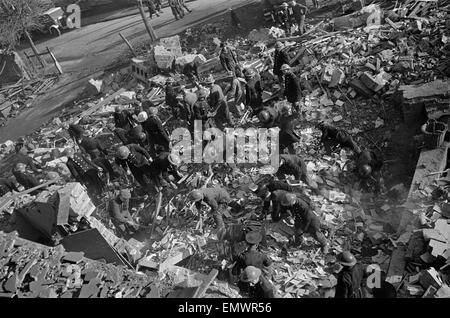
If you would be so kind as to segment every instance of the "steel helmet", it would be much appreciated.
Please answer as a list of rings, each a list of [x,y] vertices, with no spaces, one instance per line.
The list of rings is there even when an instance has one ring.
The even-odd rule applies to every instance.
[[[15,170],[17,171],[21,171],[25,170],[26,166],[24,163],[20,163],[20,162],[15,165]]]
[[[259,188],[259,186],[257,184],[253,183],[249,185],[249,189],[253,192],[256,192]]]
[[[255,75],[255,71],[251,68],[247,68],[246,70],[245,68],[245,77],[250,78],[254,76]]]
[[[179,156],[172,153],[168,155],[168,160],[172,165],[179,166],[181,164],[181,160]]]
[[[115,108],[115,113],[120,113],[122,110],[122,106],[121,105],[117,105]]]
[[[296,201],[296,195],[291,193],[286,193],[283,197],[281,201],[281,204],[284,206],[292,206]]]
[[[73,148],[66,148],[64,152],[64,155],[68,157],[72,157],[73,156],[75,152]]]
[[[144,132],[143,132],[139,134],[139,140],[144,141],[146,140],[147,136]]]
[[[276,50],[277,49],[280,49],[284,47],[284,44],[282,42],[278,41],[277,41],[275,45]]]
[[[150,107],[148,110],[149,115],[152,116],[156,116],[158,113],[158,109],[155,107]]]
[[[145,122],[148,118],[148,114],[144,111],[142,113],[141,111],[138,115],[137,119],[139,123],[141,123]]]
[[[130,151],[127,146],[122,146],[118,148],[117,153],[118,157],[122,159],[127,159],[130,153]]]
[[[200,89],[198,93],[198,98],[206,98],[207,94],[206,90],[204,89]]]
[[[248,233],[247,233],[245,237],[246,242],[252,245],[259,244],[262,240],[262,233],[258,231],[253,231]]]
[[[289,5],[285,2],[283,2],[281,6],[287,8],[288,6]]]
[[[260,121],[265,123],[266,122],[270,119],[270,115],[268,111],[266,110],[264,110],[260,112],[258,118],[259,116]]]
[[[60,177],[58,173],[53,171],[49,171],[51,172],[48,172],[46,176],[48,180],[58,180]]]
[[[372,169],[370,165],[366,164],[362,166],[359,169],[359,174],[364,177],[369,177],[371,175],[372,171]]]
[[[287,64],[283,64],[281,67],[281,71],[286,71],[291,70],[291,67]]]
[[[192,201],[196,202],[202,200],[203,198],[203,194],[201,190],[193,190],[189,195],[189,199]]]
[[[338,261],[341,265],[350,267],[355,265],[357,261],[353,254],[348,251],[344,251],[337,256],[337,259]]]
[[[204,83],[207,84],[214,84],[215,80],[213,75],[211,73],[206,79],[205,77]]]
[[[256,283],[258,282],[261,275],[261,271],[259,268],[252,266],[247,266],[243,272],[241,276],[241,281],[243,282]]]

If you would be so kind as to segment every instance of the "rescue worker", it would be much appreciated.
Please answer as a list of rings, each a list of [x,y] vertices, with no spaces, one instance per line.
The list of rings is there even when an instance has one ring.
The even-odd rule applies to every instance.
[[[263,107],[262,102],[262,89],[261,80],[259,74],[256,74],[255,70],[251,69],[246,69],[245,73],[245,77],[247,82],[245,86],[246,95],[245,100],[245,105],[252,110],[252,115],[258,114],[262,107]]]
[[[115,107],[115,112],[113,116],[114,118],[115,127],[117,128],[121,128],[127,130],[131,129],[131,128],[135,122],[135,121],[131,113],[127,110],[123,110],[121,105],[119,105]]]
[[[189,194],[189,199],[194,202],[199,212],[203,203],[211,208],[211,213],[214,219],[218,230],[222,230],[225,226],[222,215],[224,210],[231,202],[231,198],[228,192],[225,189],[217,187],[219,188],[205,188],[194,190]]]
[[[258,116],[263,128],[271,128],[277,126],[278,123],[281,116],[280,115],[279,111],[274,107],[273,107],[265,106],[267,107],[263,107]]]
[[[230,99],[234,99],[234,106],[235,111],[234,112],[236,116],[241,117],[243,114],[243,110],[241,106],[244,100],[244,89],[242,81],[246,82],[244,80],[237,77],[235,72],[230,71],[229,70],[228,75],[232,77],[231,82],[227,87],[224,92],[225,95]]]
[[[26,169],[26,165],[22,163],[17,163],[14,169],[13,170],[13,174],[17,182],[27,190],[35,187],[40,185],[39,181],[29,172]],[[37,192],[35,191],[31,194],[33,195]]]
[[[257,231],[253,231],[246,234],[245,239],[249,247],[244,253],[242,253],[235,258],[236,265],[236,271],[240,274],[242,270],[249,266],[253,266],[262,270],[266,270],[272,263],[269,257],[265,254],[259,251],[258,250],[259,243],[262,241],[262,233]]]
[[[122,146],[117,149],[117,156],[116,160],[117,164],[123,168],[127,173],[127,175],[133,175],[136,180],[141,186],[142,188],[147,189],[148,185],[144,177],[145,176],[152,177],[149,169],[152,159],[149,153],[145,149],[140,146],[136,144],[130,144],[126,146]]]
[[[179,4],[179,5],[183,10],[183,8],[187,10],[186,11],[190,12],[189,13],[193,11],[189,9],[185,3],[185,0],[178,0]]]
[[[209,111],[210,108],[208,103],[206,99],[207,97],[207,91],[204,89],[200,89],[198,93],[198,98],[196,103],[194,104],[193,109],[192,116],[190,124],[191,132],[195,131],[194,130],[194,123],[197,119],[202,121],[202,127],[204,131],[209,128],[213,126],[211,122],[210,123],[210,118],[212,117],[211,113]]]
[[[364,271],[361,265],[357,263],[357,261],[354,255],[348,251],[344,251],[337,256],[338,262],[343,266],[342,270],[338,274],[336,290],[335,294],[335,298],[363,298],[364,296],[362,288],[363,279],[364,275]]]
[[[280,7],[277,13],[277,17],[279,22],[281,26],[282,29],[283,27],[285,31],[288,36],[291,34],[291,24],[290,20],[289,7],[287,3],[285,1]]]
[[[176,189],[177,187],[174,183],[170,181],[169,176],[171,174],[177,183],[182,177],[177,168],[181,163],[180,158],[171,153],[167,152],[163,152],[156,157],[150,165],[150,177],[154,184],[159,190],[162,189],[162,185],[167,182],[172,185],[172,187]]]
[[[298,117],[294,115],[287,115],[281,116],[278,127],[280,128],[279,135],[279,148],[282,153],[286,148],[290,154],[296,154],[296,152],[293,145],[301,140],[295,131],[296,126],[299,125],[299,121]]]
[[[7,194],[9,192],[10,192],[14,191],[19,192],[18,188],[17,187],[14,182],[13,182],[9,179],[4,178],[0,178],[0,198]]]
[[[198,95],[195,93],[193,93],[186,89],[182,89],[183,101],[183,108],[184,110],[183,119],[189,122],[192,117],[193,112],[193,108],[198,99]]]
[[[271,192],[267,191],[266,192],[266,196],[264,200],[264,203],[262,212],[264,216],[266,216],[268,211],[269,211],[270,205],[272,205],[271,218],[273,222],[277,222],[281,220],[281,216],[285,214],[287,214],[287,209],[281,205],[282,201],[284,197],[288,192],[284,190],[275,190]]]
[[[159,11],[157,12],[162,13],[162,0],[155,0],[155,5],[156,11]]]
[[[351,135],[346,131],[342,129],[337,128],[330,124],[323,122],[319,122],[316,127],[323,133],[320,140],[322,143],[328,141],[339,146],[344,148],[348,148],[352,150],[357,154],[361,153],[361,149],[353,139]]]
[[[242,30],[241,22],[235,11],[231,8],[229,8],[231,20],[231,25],[235,28]]]
[[[154,1],[155,0],[145,0],[145,2],[149,10],[149,18],[152,19],[154,13],[155,14],[159,17],[160,16],[156,9],[156,7]]]
[[[239,63],[238,62],[237,56],[235,52],[227,43],[223,42],[220,45],[221,49],[219,54],[219,58],[222,66],[226,72],[235,72],[236,67]]]
[[[296,194],[290,193],[285,193],[281,202],[281,205],[290,210],[293,215],[295,219],[294,227],[295,231],[294,242],[297,246],[301,244],[303,240],[302,233],[308,233],[317,241],[321,244],[322,253],[327,254],[328,252],[328,243],[326,238],[320,229],[320,220],[318,216],[309,204],[300,198]]]
[[[284,179],[285,174],[289,175],[293,175],[297,180],[301,180],[307,184],[307,185],[313,189],[318,189],[317,185],[310,177],[307,171],[306,165],[302,158],[297,155],[293,154],[280,154],[279,157],[280,162],[278,172],[277,170],[277,175],[279,179]]]
[[[260,269],[253,266],[246,267],[241,276],[239,287],[244,292],[248,293],[249,298],[257,298],[261,299],[268,298],[276,298],[275,287],[262,275],[262,271]]]
[[[176,20],[180,20],[179,19],[184,17],[184,12],[182,12],[181,8],[179,8],[177,1],[178,0],[168,0],[168,5],[169,5]]]
[[[290,66],[284,63],[281,68],[284,78],[284,95],[287,101],[291,103],[294,111],[298,113],[300,112],[300,101],[302,96],[302,92],[299,79],[293,73]]]
[[[278,41],[277,41],[275,45],[274,59],[273,70],[273,74],[277,76],[280,85],[284,85],[283,76],[283,72],[281,71],[281,67],[285,64],[289,65],[290,63],[290,59],[287,50],[282,42]]]
[[[164,151],[169,151],[170,139],[169,135],[164,128],[162,122],[158,116],[158,110],[156,107],[152,107],[149,109],[148,118],[143,123],[143,127],[145,130],[147,132],[150,144],[150,149],[151,153],[156,154],[156,146],[158,145],[162,147]]]
[[[72,124],[66,125],[65,126],[68,132],[70,137],[73,141],[77,143],[78,140],[83,136],[85,131],[83,127],[80,125],[73,123]]]
[[[172,78],[168,78],[166,82],[165,93],[165,102],[167,106],[171,109],[172,114],[175,119],[179,119],[179,102],[177,98],[177,94],[175,91],[174,86],[173,88],[174,81]]]
[[[369,187],[370,181],[373,181],[376,193],[378,193],[380,190],[381,169],[383,165],[383,159],[372,150],[366,149],[359,153],[356,162],[357,173],[362,180],[363,187]]]
[[[78,140],[78,143],[80,147],[80,149],[90,155],[90,156],[93,160],[98,158],[102,156],[106,156],[107,152],[103,145],[98,139],[85,136],[84,136]]]
[[[293,13],[293,16],[298,26],[300,35],[303,35],[305,32],[305,24],[304,26],[307,10],[307,6],[303,4],[298,3],[294,0],[291,0],[289,4]]]
[[[38,173],[42,172],[42,168],[39,163],[32,158],[33,157],[28,156],[28,152],[26,148],[22,147],[14,157],[14,161],[17,162],[23,163],[29,168],[33,171]]]
[[[215,83],[214,77],[211,74],[205,82],[206,86],[210,89],[209,100],[209,105],[213,115],[215,119],[216,124],[220,123],[219,127],[228,124],[229,126],[233,126],[233,123],[227,100],[224,95],[221,87]]]
[[[131,234],[138,230],[139,226],[133,219],[129,211],[129,201],[131,197],[131,192],[127,189],[122,189],[118,195],[109,202],[109,213],[111,217],[111,220],[115,227],[119,229],[123,232]]]
[[[78,182],[86,186],[89,192],[99,195],[104,191],[105,185],[99,175],[99,172],[103,172],[103,169],[96,165],[80,153],[76,153],[73,148],[67,148],[64,153],[68,159],[66,164],[73,178]]]
[[[141,124],[139,123],[138,123],[134,125],[133,126],[127,133],[127,138],[131,143],[144,144],[145,138],[143,140],[143,136],[144,130]]]

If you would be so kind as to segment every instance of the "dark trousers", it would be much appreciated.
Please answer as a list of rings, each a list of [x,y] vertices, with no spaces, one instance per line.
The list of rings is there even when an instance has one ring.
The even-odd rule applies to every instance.
[[[327,245],[327,240],[323,233],[320,230],[320,224],[319,224],[312,222],[312,224],[305,230],[302,229],[302,221],[297,218],[295,218],[295,226],[294,224],[295,232],[295,243],[297,244],[301,244],[303,240],[303,233],[307,233],[311,235],[315,240],[319,242],[322,248],[326,247]]]
[[[115,178],[118,176],[114,170],[110,162],[105,158],[100,157],[95,159],[92,162],[98,166],[100,166],[103,170],[109,174],[110,178],[114,179]]]
[[[148,168],[149,166],[138,167],[134,166],[130,166],[130,170],[132,173],[135,179],[139,184],[142,188],[147,189],[148,185],[147,181],[146,181],[144,176],[147,175],[149,175],[149,170]]]
[[[98,195],[102,194],[105,189],[105,185],[103,181],[101,179],[98,174],[98,171],[94,169],[90,169],[81,176],[81,183],[86,186],[87,189],[89,193],[95,193],[93,194]]]

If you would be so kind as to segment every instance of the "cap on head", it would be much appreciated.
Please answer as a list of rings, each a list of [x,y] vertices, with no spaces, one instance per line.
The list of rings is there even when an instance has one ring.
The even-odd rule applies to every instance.
[[[253,231],[248,233],[247,232],[245,239],[247,243],[252,245],[259,244],[262,240],[262,233],[258,231]]]
[[[119,194],[122,199],[130,199],[131,197],[131,193],[129,189],[123,189],[119,192],[121,193]]]
[[[241,281],[244,282],[252,283],[256,284],[259,280],[261,275],[261,271],[259,268],[252,266],[247,266],[243,272],[241,276]]]
[[[73,156],[75,152],[73,148],[66,148],[64,152],[64,155],[68,157],[72,157]]]
[[[118,148],[117,153],[118,157],[122,159],[127,159],[130,153],[130,151],[127,146],[122,146]]]
[[[283,197],[281,201],[281,205],[286,206],[292,206],[296,201],[296,195],[291,193],[286,193]]]
[[[181,163],[181,158],[179,156],[172,153],[170,155],[169,153],[168,160],[171,164],[175,166],[179,166]]]
[[[148,118],[148,114],[144,111],[142,113],[141,111],[138,115],[137,119],[139,123],[141,123],[145,122]]]
[[[202,200],[203,198],[203,193],[199,190],[193,190],[189,195],[189,199],[192,201],[196,202]]]
[[[341,265],[350,267],[355,265],[357,263],[356,259],[353,254],[348,251],[344,251],[337,256],[337,260]]]
[[[283,64],[281,67],[281,71],[287,71],[291,70],[291,67],[287,64]]]

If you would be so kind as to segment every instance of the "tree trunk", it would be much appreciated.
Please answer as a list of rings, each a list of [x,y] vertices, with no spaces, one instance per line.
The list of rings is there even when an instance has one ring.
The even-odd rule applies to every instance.
[[[138,0],[137,3],[140,13],[142,17],[143,21],[151,40],[151,44],[152,43],[156,40],[156,35],[145,14],[145,9],[144,11],[142,0]]]
[[[28,31],[25,31],[25,34],[30,45],[30,46],[34,53],[36,57],[42,66],[43,67],[45,67],[45,61],[41,58],[40,54],[35,45]]]

